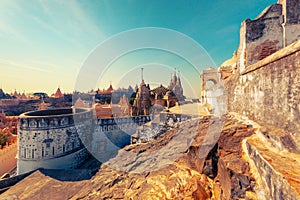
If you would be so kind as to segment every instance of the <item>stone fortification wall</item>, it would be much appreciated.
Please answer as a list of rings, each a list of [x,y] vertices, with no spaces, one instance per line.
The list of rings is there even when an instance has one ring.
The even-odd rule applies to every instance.
[[[264,58],[274,53],[280,49],[287,46],[296,41],[300,39],[300,0],[279,0],[278,4],[274,4],[266,8],[256,19],[252,20],[248,19],[242,22],[240,33],[240,43],[237,56],[238,60],[237,65],[239,69],[239,72],[243,71],[247,66],[251,65]]]
[[[61,157],[58,157],[54,159],[47,159],[33,160],[29,160],[19,159],[17,165],[17,170],[18,174],[21,174],[29,172],[39,168],[46,169],[74,169],[76,168],[86,160],[88,156],[88,151],[84,148],[79,150]]]
[[[145,115],[143,116],[124,117],[114,118],[109,118],[97,119],[95,123],[96,125],[93,131],[91,142],[85,143],[88,149],[92,154],[97,159],[102,162],[105,162],[112,158],[116,156],[120,148],[130,144],[130,136],[135,132],[137,127],[148,122],[152,120],[151,115]]]
[[[45,110],[26,113],[21,115],[19,119],[18,142],[18,174],[33,170],[39,168],[58,169],[69,168],[73,168],[82,163],[87,154],[87,153],[81,139],[85,137],[79,138],[87,132],[88,127],[92,127],[92,111],[81,109],[76,109],[74,115],[72,109],[57,109],[55,110]]]
[[[17,156],[17,144],[15,141],[15,143],[8,145],[10,146],[5,146],[4,148],[0,150],[0,176],[1,176],[5,173],[9,172],[11,170],[16,167],[17,163],[16,154]]]
[[[242,26],[240,32],[240,44],[238,52],[238,57],[240,70],[244,70],[246,66],[250,65],[264,58],[278,50],[283,47],[283,28],[281,24],[283,23],[282,10],[282,4],[274,4],[265,9],[256,19],[252,20],[248,19],[242,22]]]
[[[284,41],[286,45],[288,45],[295,41],[295,40],[300,39],[300,1],[298,0],[279,0],[279,3],[283,5],[283,13],[285,13],[284,18],[284,22],[283,26],[284,30],[285,41]]]
[[[227,99],[228,111],[236,112],[246,116],[255,121],[283,128],[291,132],[294,140],[300,145],[300,123],[299,125],[300,114],[300,41],[298,41],[262,60],[250,66],[239,75],[236,74],[225,80],[225,88],[227,95]]]

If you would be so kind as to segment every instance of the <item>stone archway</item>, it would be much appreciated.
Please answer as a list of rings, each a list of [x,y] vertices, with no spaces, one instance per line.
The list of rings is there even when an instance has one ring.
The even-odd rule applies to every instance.
[[[212,68],[210,67],[209,69],[205,70],[203,70],[201,77],[200,75],[201,83],[201,101],[204,103],[208,102],[207,101],[207,93],[210,91],[212,91],[218,87],[220,82],[220,74],[217,69]]]

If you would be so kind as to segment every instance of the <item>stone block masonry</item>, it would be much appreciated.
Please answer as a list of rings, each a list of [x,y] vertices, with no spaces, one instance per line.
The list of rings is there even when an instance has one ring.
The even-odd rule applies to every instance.
[[[300,41],[298,41],[262,60],[250,66],[239,75],[233,75],[227,80],[225,80],[225,85],[227,96],[227,100],[228,110],[231,112],[236,112],[246,116],[255,121],[275,126],[276,127],[280,127],[292,133],[293,138],[297,144],[300,144],[300,123],[299,125],[300,114]]]
[[[287,46],[296,41],[300,39],[300,0],[279,0],[277,4],[274,4],[266,8],[258,17],[253,20],[247,19],[243,22],[240,31],[240,43],[237,56],[238,60],[237,64],[240,72],[249,66],[266,57],[274,53],[280,49]]]

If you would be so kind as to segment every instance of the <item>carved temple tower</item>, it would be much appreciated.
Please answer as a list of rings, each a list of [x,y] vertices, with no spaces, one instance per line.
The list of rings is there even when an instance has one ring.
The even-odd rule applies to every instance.
[[[143,78],[143,67],[141,70],[141,74],[142,78],[141,83],[139,87],[131,110],[131,114],[132,116],[147,115],[149,114],[149,110],[151,105],[150,97],[150,93],[149,86],[146,85]]]
[[[180,77],[178,73],[178,77],[176,74],[176,70],[175,69],[174,75],[171,77],[170,84],[168,88],[169,90],[173,91],[175,95],[178,100],[179,101],[183,101],[185,99],[183,93],[183,89],[181,83]]]

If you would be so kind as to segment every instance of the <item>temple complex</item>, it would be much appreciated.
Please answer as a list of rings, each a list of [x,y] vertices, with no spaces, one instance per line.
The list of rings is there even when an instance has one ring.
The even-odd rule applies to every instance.
[[[95,116],[99,119],[104,118],[118,117],[129,116],[130,106],[126,97],[123,97],[119,100],[121,101],[117,104],[111,104],[113,103],[107,104],[108,103],[103,104],[97,103],[93,105],[94,112]],[[127,100],[124,100],[125,99]]]
[[[16,98],[17,99],[24,100],[31,99],[27,96],[26,96],[25,92],[21,93],[20,92],[18,93],[15,89],[15,92],[10,94],[11,96]]]
[[[158,87],[151,90],[150,91],[150,86],[145,84],[142,73],[142,80],[140,85],[137,91],[135,100],[131,109],[131,115],[133,116],[144,115],[148,115],[150,107],[154,106],[158,106],[163,109],[165,108],[169,108],[175,106],[177,102],[184,101],[185,98],[183,94],[183,90],[179,74],[177,77],[175,70],[173,77],[172,75],[168,88],[164,87],[162,84]]]
[[[203,103],[212,104],[215,112],[210,115],[194,117],[190,115],[176,114],[171,111],[161,113],[162,121],[151,117],[151,107],[157,105],[167,109],[184,99],[180,78],[175,72],[167,89],[163,85],[151,90],[142,77],[132,107],[124,94],[116,105],[111,102],[112,88],[101,92],[111,99],[107,102],[94,104],[98,120],[92,135],[85,134],[95,122],[91,120],[92,112],[88,109],[79,109],[74,114],[71,109],[47,110],[25,113],[19,117],[19,125],[18,174],[40,168],[61,169],[75,168],[82,164],[87,155],[87,150],[83,144],[84,141],[92,141],[88,150],[100,156],[109,156],[103,160],[109,162],[101,166],[91,180],[72,182],[54,178],[41,171],[36,171],[2,194],[0,198],[9,199],[13,198],[46,199],[50,197],[54,199],[206,199],[300,199],[300,126],[299,122],[300,112],[300,36],[300,0],[279,0],[277,4],[269,6],[254,20],[247,19],[242,23],[239,48],[230,59],[226,61],[218,68],[207,68],[201,75]],[[118,138],[126,139],[140,124],[144,126],[137,131],[138,137],[132,139],[146,140],[146,144],[128,145]],[[2,186],[5,190],[13,184]],[[131,130],[122,135],[123,130]],[[119,147],[125,149],[119,152]],[[114,163],[118,168],[112,168]],[[114,117],[123,115],[127,117]],[[129,157],[124,153],[130,153]]]

